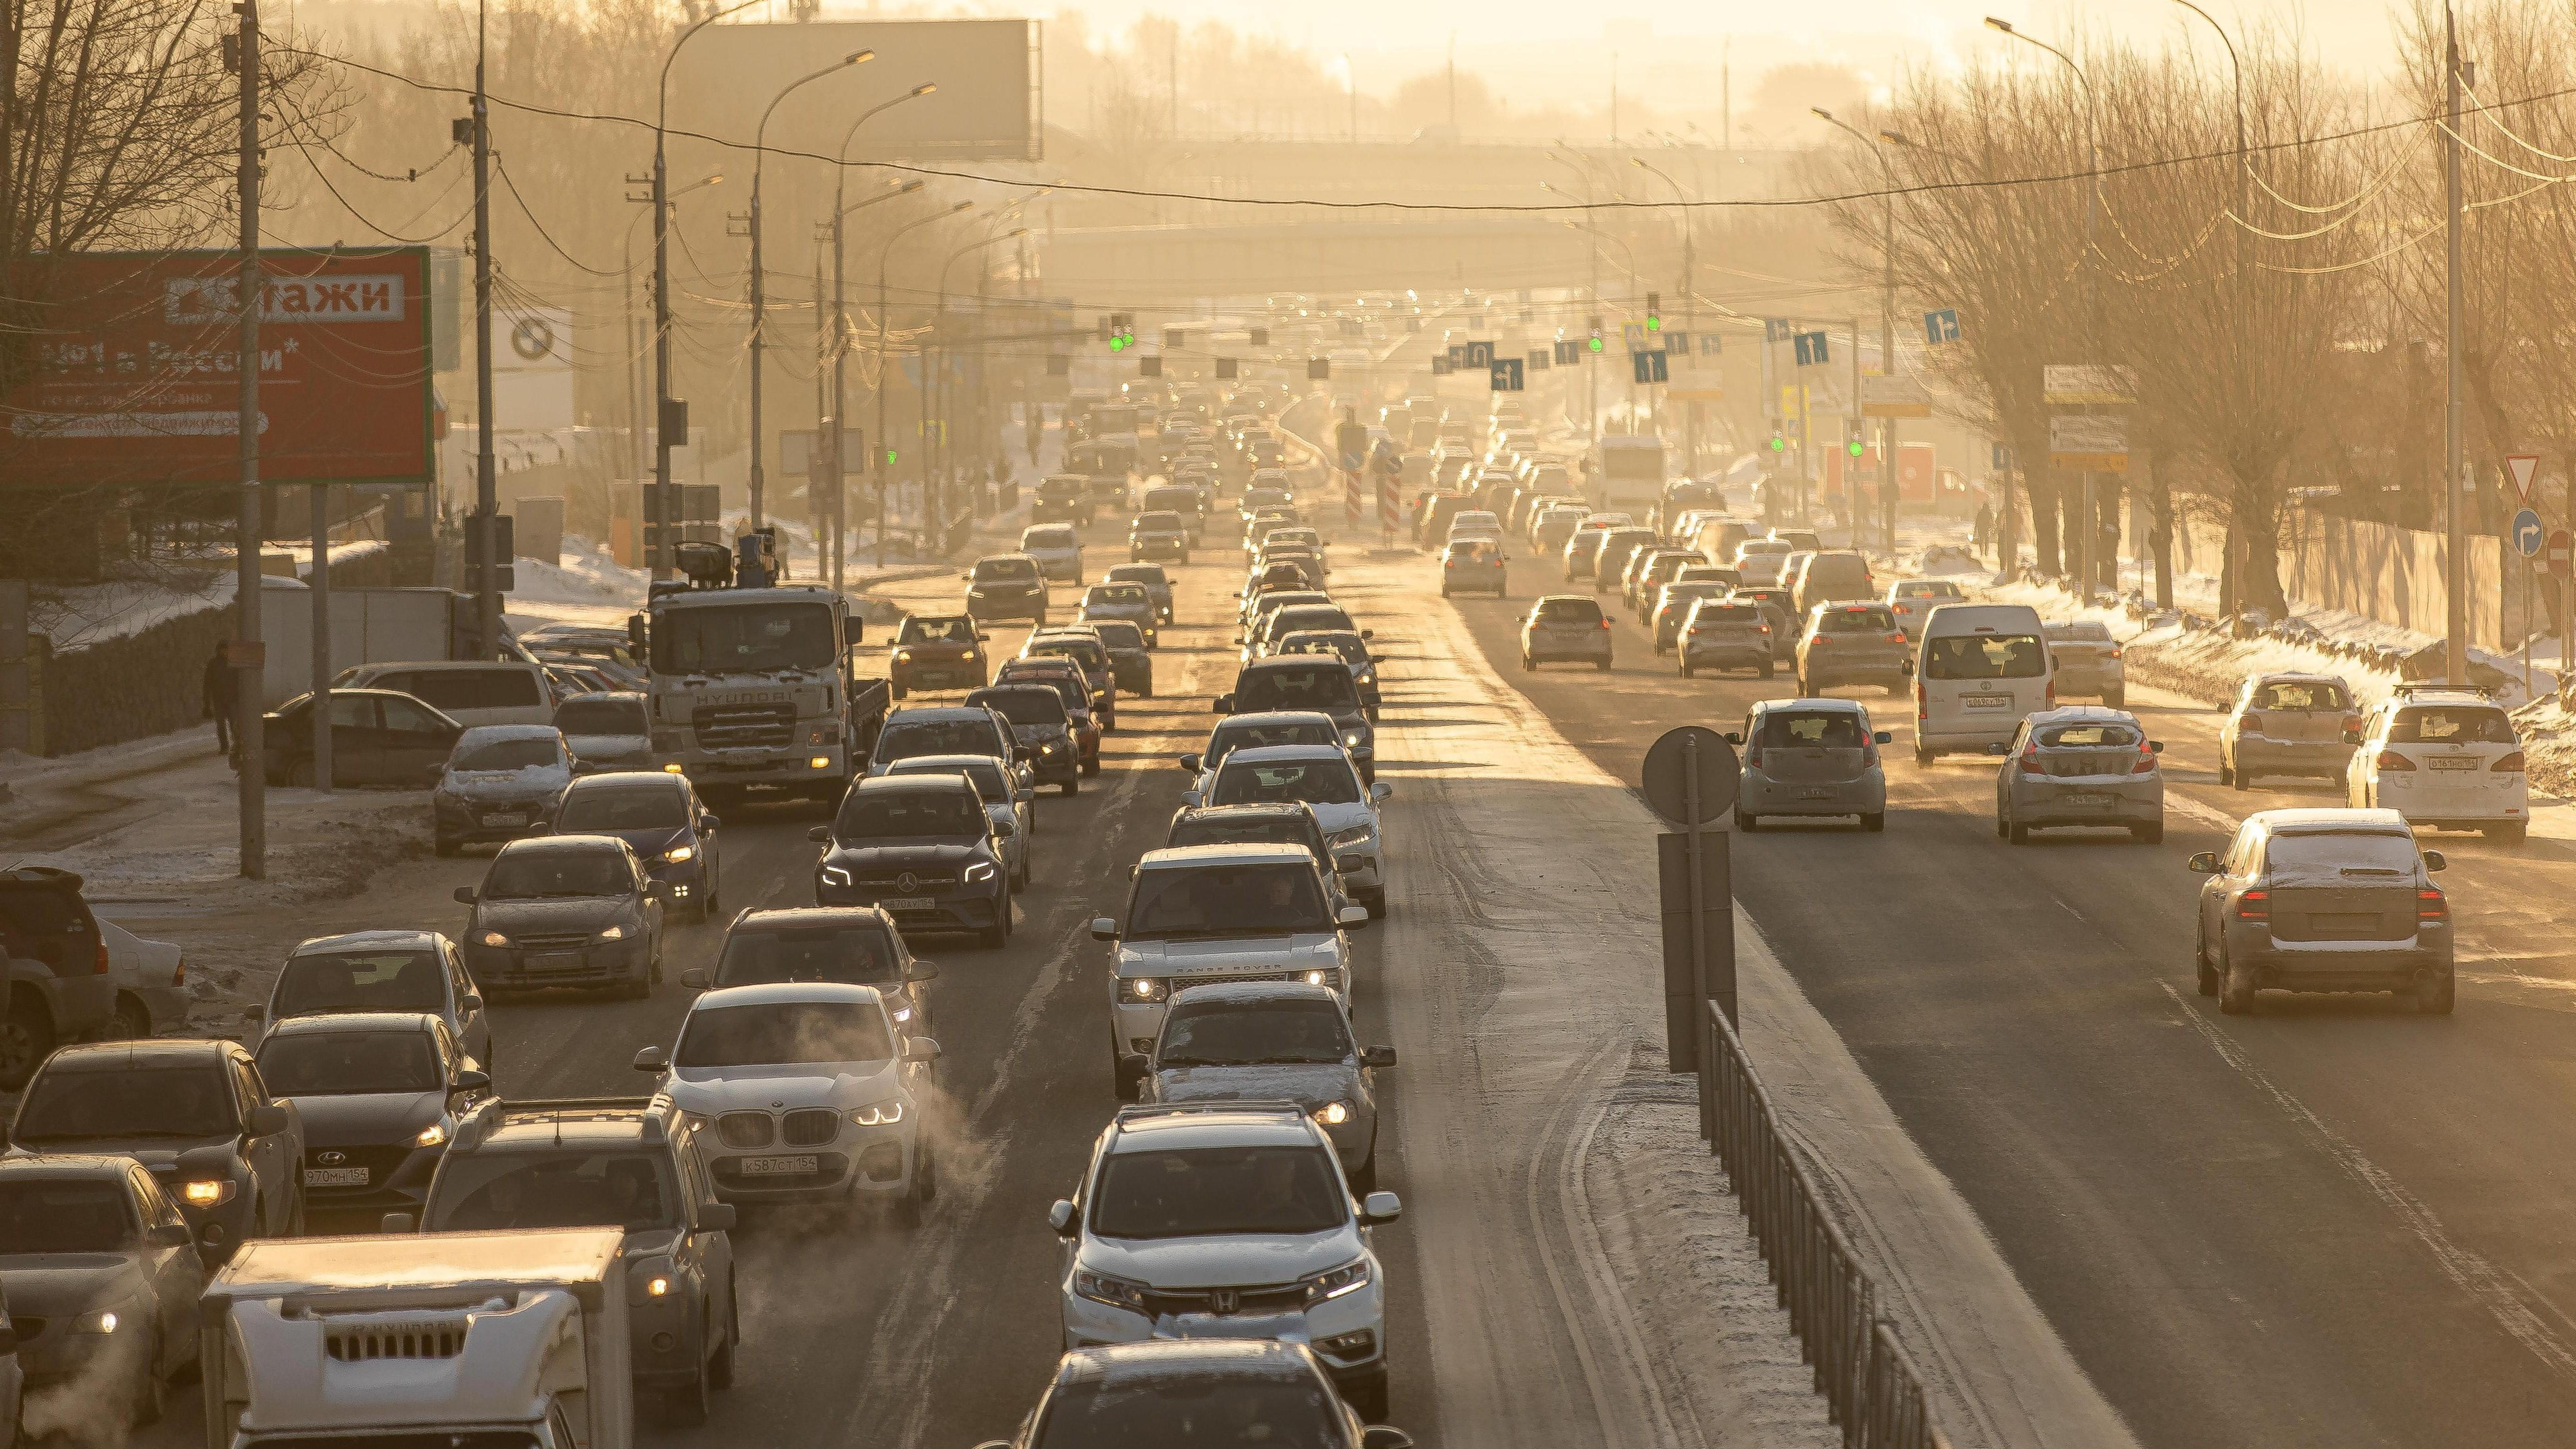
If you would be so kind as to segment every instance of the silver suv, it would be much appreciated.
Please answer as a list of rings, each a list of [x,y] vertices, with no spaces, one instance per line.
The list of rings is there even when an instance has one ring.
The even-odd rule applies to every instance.
[[[1054,1202],[1048,1221],[1067,1246],[1060,1290],[1066,1351],[1166,1337],[1232,1336],[1308,1342],[1345,1400],[1366,1420],[1385,1418],[1387,1387],[1383,1270],[1370,1245],[1369,1228],[1398,1218],[1402,1205],[1393,1193],[1372,1192],[1356,1205],[1329,1141],[1303,1107],[1285,1101],[1124,1107],[1101,1136],[1074,1199]]]

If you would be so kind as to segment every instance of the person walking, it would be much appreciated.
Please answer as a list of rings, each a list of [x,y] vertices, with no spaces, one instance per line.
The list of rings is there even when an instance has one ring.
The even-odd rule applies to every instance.
[[[202,712],[214,720],[219,751],[235,764],[239,763],[234,741],[233,724],[238,701],[238,674],[223,656],[222,646],[218,644],[205,663],[202,676]]]
[[[1975,553],[1982,555],[1987,552],[1993,539],[1994,527],[1994,516],[1990,503],[1981,502],[1973,524],[1973,545]]]

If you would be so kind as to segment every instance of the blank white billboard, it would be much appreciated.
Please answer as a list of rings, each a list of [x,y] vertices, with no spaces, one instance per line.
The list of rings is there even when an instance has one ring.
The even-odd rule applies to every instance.
[[[856,161],[1038,160],[1042,158],[1041,22],[1034,19],[717,23],[683,47],[672,69],[672,125],[742,144],[752,141],[762,113],[783,88],[844,54],[873,50],[874,60],[812,82],[781,103],[768,126],[769,145],[837,155],[859,113],[930,83],[933,93],[897,103],[866,122],[848,153]]]

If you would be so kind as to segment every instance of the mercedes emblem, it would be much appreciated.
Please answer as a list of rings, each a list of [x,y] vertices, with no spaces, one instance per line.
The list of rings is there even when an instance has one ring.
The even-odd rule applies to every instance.
[[[900,893],[910,895],[919,888],[919,878],[912,872],[906,871],[898,875],[895,883]]]

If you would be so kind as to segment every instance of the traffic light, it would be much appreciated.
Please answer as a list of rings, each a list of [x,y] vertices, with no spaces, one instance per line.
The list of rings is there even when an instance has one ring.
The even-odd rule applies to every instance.
[[[1770,448],[1775,453],[1785,452],[1786,442],[1780,430],[1776,426],[1770,438]]]
[[[1646,314],[1645,324],[1648,332],[1661,331],[1660,310],[1660,293],[1650,291],[1646,298]]]
[[[1598,316],[1593,316],[1588,319],[1589,335],[1589,350],[1595,353],[1603,352],[1605,348],[1603,337],[1603,320]]]
[[[1860,459],[1865,451],[1865,445],[1862,420],[1848,417],[1845,421],[1845,450],[1848,456],[1854,459]]]

